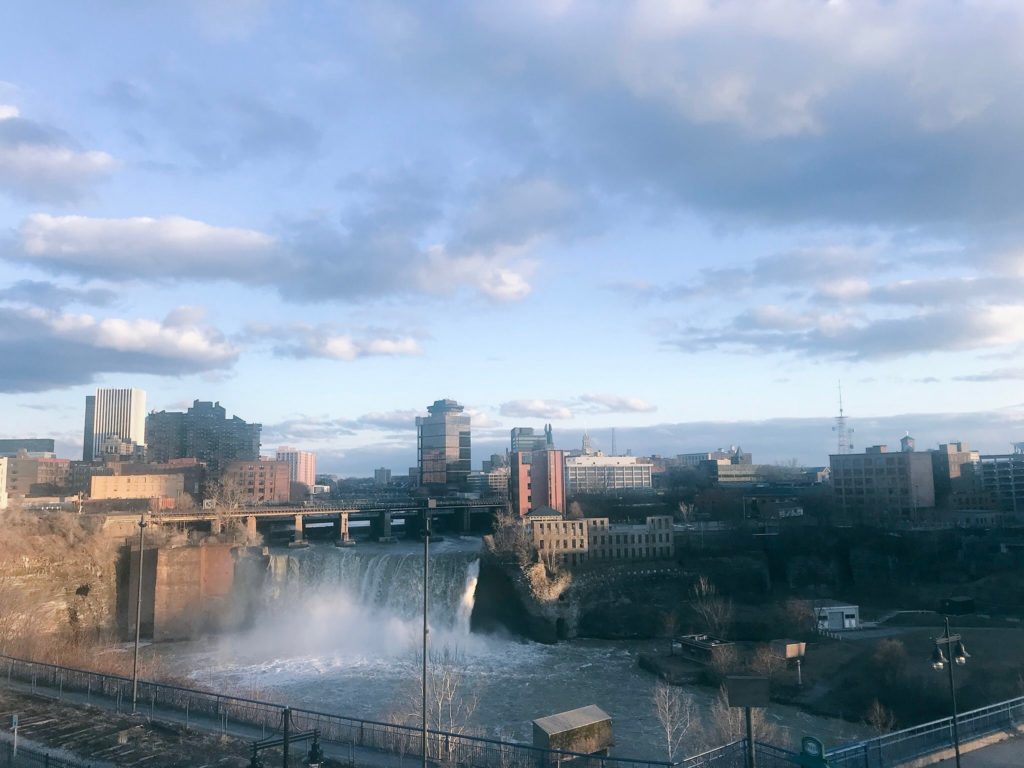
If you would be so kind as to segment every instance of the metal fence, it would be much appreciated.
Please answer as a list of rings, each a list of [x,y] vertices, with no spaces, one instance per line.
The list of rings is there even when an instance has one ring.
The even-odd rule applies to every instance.
[[[679,768],[746,768],[746,739],[741,739],[690,757],[677,764]],[[761,768],[793,768],[795,753],[771,745],[755,742],[756,763]]]
[[[0,745],[0,768],[93,768],[93,764],[64,756],[58,756],[19,744],[16,753],[12,742],[2,741]]]
[[[223,732],[247,739],[258,739],[280,731],[286,707],[279,704],[140,680],[138,687],[138,710],[151,717]],[[460,765],[466,768],[534,768],[570,764],[575,768],[672,768],[670,762],[599,756],[538,748],[531,745],[450,732],[429,730],[428,735],[428,756],[435,762]],[[117,712],[130,711],[132,682],[130,678],[31,661],[0,655],[0,673],[7,681],[30,685],[33,690],[40,688],[59,698],[68,695],[111,704]],[[417,756],[421,754],[422,730],[412,726],[366,720],[300,708],[291,708],[291,723],[296,730],[320,729],[323,742],[348,748],[353,758],[356,750],[369,750],[401,756]]]
[[[908,761],[953,747],[952,716],[884,735],[856,744],[832,750],[827,754],[831,768],[880,768],[899,765]],[[964,713],[956,717],[961,744],[1001,731],[1013,729],[1024,723],[1024,696]]]

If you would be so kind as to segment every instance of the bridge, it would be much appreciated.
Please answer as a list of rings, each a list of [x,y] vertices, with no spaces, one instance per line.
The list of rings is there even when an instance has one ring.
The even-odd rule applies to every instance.
[[[163,525],[184,525],[200,522],[208,522],[213,532],[218,534],[225,520],[236,519],[244,520],[248,533],[256,534],[258,521],[286,521],[294,525],[294,542],[302,542],[307,520],[333,523],[335,540],[342,544],[351,543],[350,520],[370,521],[371,537],[381,541],[392,541],[392,524],[395,519],[402,519],[407,530],[421,530],[425,512],[433,519],[445,519],[446,526],[459,532],[473,531],[473,517],[485,517],[488,522],[496,512],[506,508],[507,501],[503,496],[479,499],[412,499],[406,502],[363,502],[316,505],[290,505],[247,507],[216,507],[191,510],[175,510],[152,513],[151,522]]]

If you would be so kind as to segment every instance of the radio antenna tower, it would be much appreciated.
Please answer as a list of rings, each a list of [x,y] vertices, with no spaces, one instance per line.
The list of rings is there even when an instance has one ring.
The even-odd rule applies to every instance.
[[[837,453],[841,455],[849,453],[853,448],[850,438],[854,430],[847,427],[847,418],[845,415],[843,406],[841,380],[838,385],[839,401],[839,414],[834,418],[835,424],[832,430],[836,433],[837,439]]]

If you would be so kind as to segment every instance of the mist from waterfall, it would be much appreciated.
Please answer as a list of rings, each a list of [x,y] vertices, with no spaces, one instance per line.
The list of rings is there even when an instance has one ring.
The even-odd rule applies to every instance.
[[[242,641],[247,652],[261,652],[270,656],[297,655],[335,657],[340,655],[351,661],[409,656],[422,640],[423,554],[410,545],[360,546],[349,548],[322,546],[271,553],[254,627],[231,640],[232,646]],[[430,553],[429,610],[430,643],[434,647],[450,646],[466,651],[485,641],[469,634],[479,569],[478,553],[451,545],[438,547]]]

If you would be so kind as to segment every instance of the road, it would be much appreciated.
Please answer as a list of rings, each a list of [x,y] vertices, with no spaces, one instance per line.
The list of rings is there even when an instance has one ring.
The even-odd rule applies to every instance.
[[[1012,738],[983,748],[962,754],[961,759],[962,768],[1006,768],[1020,766],[1024,766],[1024,738]],[[934,765],[943,768],[955,768],[955,760],[950,758]]]

